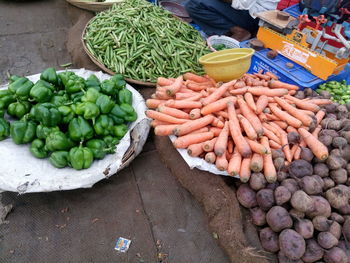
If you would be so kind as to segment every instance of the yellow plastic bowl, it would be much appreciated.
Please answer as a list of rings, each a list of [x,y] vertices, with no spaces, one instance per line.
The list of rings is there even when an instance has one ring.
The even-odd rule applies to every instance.
[[[254,53],[254,49],[246,48],[234,48],[215,52],[205,55],[199,58],[199,63],[203,65],[205,72],[216,81],[227,82],[231,80],[240,78],[245,73],[249,70],[251,63],[251,58]]]

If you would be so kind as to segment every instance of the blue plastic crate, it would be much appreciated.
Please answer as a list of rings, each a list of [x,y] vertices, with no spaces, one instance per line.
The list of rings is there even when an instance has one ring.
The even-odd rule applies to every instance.
[[[251,66],[248,72],[251,73],[257,72],[261,70],[265,71],[269,71],[273,73],[279,77],[281,81],[299,86],[303,89],[308,88],[316,89],[320,84],[333,80],[338,81],[346,79],[349,84],[350,82],[350,67],[349,63],[344,70],[337,75],[332,75],[325,81],[319,78],[312,74],[304,68],[287,58],[279,54],[275,59],[268,59],[267,54],[271,49],[264,49],[259,51],[256,51],[252,57]],[[249,47],[249,40],[241,43],[240,47]],[[286,67],[286,63],[291,63],[295,66],[291,69]]]
[[[296,18],[300,16],[302,14],[299,8],[299,4],[295,4],[297,5],[293,5],[283,10],[283,11],[288,13],[292,16]]]

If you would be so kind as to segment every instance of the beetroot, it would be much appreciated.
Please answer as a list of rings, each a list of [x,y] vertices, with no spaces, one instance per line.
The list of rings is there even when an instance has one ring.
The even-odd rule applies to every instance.
[[[256,195],[257,204],[259,205],[262,210],[267,211],[272,207],[275,203],[274,197],[273,190],[269,189],[263,189],[259,191],[258,191]]]
[[[348,259],[346,253],[341,249],[337,247],[335,247],[327,251],[325,251],[324,258],[325,262],[328,263],[347,263],[348,261]]]
[[[300,181],[300,183],[299,183],[301,187],[307,194],[312,195],[318,194],[322,192],[322,189],[324,184],[322,180],[321,178],[321,181],[315,176],[304,176]],[[322,183],[320,182],[322,181]]]
[[[330,224],[331,226],[332,221],[327,219],[326,217],[322,216],[317,216],[312,219],[312,222],[315,229],[322,232],[324,231],[328,231],[330,228]]]
[[[302,236],[295,231],[290,229],[286,229],[281,232],[281,233],[279,237],[279,244],[281,252],[288,258],[293,260],[297,260],[301,258],[304,254],[306,249],[306,246],[305,241]]]
[[[338,243],[338,239],[333,235],[329,232],[320,232],[318,235],[317,240],[319,245],[322,247],[326,249],[329,249],[337,245]]]
[[[348,179],[347,175],[347,171],[345,169],[341,168],[339,168],[339,169],[331,171],[330,174],[330,176],[335,183],[338,184],[344,184],[347,180]]]
[[[307,263],[310,263],[315,262],[323,258],[324,252],[323,250],[317,243],[314,239],[310,239],[306,241],[306,250],[302,258],[303,261]]]
[[[304,191],[298,190],[292,196],[291,201],[291,205],[296,209],[302,212],[308,212],[312,211],[314,206],[313,202],[312,197],[308,196]]]
[[[350,218],[347,218],[344,223],[342,228],[342,232],[346,241],[350,242]]]
[[[286,172],[282,171],[278,171],[277,174],[277,181],[281,183],[282,182],[286,179],[288,178],[289,174]],[[350,166],[349,167],[350,169]]]
[[[252,189],[256,191],[260,191],[258,190],[265,188],[267,184],[267,182],[264,175],[261,173],[252,173],[251,178],[250,176],[249,184]]]
[[[324,216],[328,218],[330,216],[331,212],[331,207],[327,200],[324,198],[320,196],[311,196],[311,198],[313,202],[313,209],[309,211],[306,211],[306,215],[311,218],[312,218],[319,215]]]
[[[335,212],[332,212],[331,215],[330,219],[335,221],[341,224],[343,224],[345,220],[344,217],[343,217],[339,214]]]
[[[329,173],[329,169],[327,165],[323,163],[318,163],[314,165],[314,174],[319,175],[321,177],[327,177]]]
[[[286,209],[280,206],[275,206],[270,209],[266,215],[266,220],[271,229],[276,232],[279,232],[284,229],[292,227],[293,223],[292,219]]]
[[[341,226],[338,222],[334,221],[331,225],[329,229],[329,232],[335,237],[339,240],[341,236],[342,230]]]
[[[313,237],[314,229],[313,223],[310,220],[306,219],[300,219],[299,221],[298,219],[294,225],[295,231],[299,233],[304,239],[308,239]]]
[[[289,213],[293,218],[298,219],[303,219],[305,217],[305,213],[293,208],[289,210]]]
[[[300,157],[303,161],[304,160],[308,162],[311,162],[313,160],[314,156],[314,155],[310,149],[309,148],[301,147],[301,153]]]
[[[278,234],[271,230],[271,228],[268,227],[264,228],[260,231],[259,236],[262,247],[267,251],[273,253],[277,252],[279,249]]]
[[[324,187],[323,185],[323,190],[325,191],[329,189],[334,187],[335,185],[334,181],[332,179],[328,177],[324,178],[323,177]]]
[[[279,186],[275,189],[274,194],[275,200],[277,205],[281,205],[289,201],[291,197],[291,193],[290,192],[286,187],[282,186]]]
[[[257,226],[262,226],[266,224],[266,214],[261,208],[257,207],[250,209],[252,221],[253,224]]]
[[[291,193],[292,194],[296,192],[296,191],[300,189],[299,188],[297,181],[294,179],[289,178],[285,180],[280,184],[283,186],[287,188]]]
[[[312,165],[308,162],[304,160],[294,160],[290,165],[288,170],[290,175],[299,178],[301,178],[305,176],[311,176],[313,173],[313,169]]]
[[[326,192],[326,197],[330,205],[334,208],[338,209],[342,207],[347,205],[349,202],[349,189],[345,186],[344,186],[339,185],[335,187],[330,189]]]
[[[240,204],[245,207],[247,208],[251,208],[257,206],[257,203],[256,194],[248,185],[244,184],[243,184],[241,185],[240,185],[237,191],[237,198]]]
[[[291,144],[298,144],[300,141],[300,137],[299,133],[295,132],[289,132],[287,135],[288,143]]]

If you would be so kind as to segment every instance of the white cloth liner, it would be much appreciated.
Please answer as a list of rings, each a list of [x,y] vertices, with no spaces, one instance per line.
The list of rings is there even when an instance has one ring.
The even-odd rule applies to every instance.
[[[0,191],[6,191],[19,192],[20,194],[32,192],[47,192],[61,190],[68,190],[80,188],[90,188],[97,182],[110,176],[115,174],[121,165],[123,157],[130,145],[130,132],[138,123],[147,118],[145,114],[146,106],[143,97],[131,86],[127,84],[127,89],[131,91],[133,95],[133,105],[138,115],[138,119],[130,125],[128,133],[123,138],[117,146],[116,153],[107,155],[103,160],[94,161],[91,167],[88,169],[78,171],[71,168],[58,169],[52,166],[47,159],[38,159],[32,156],[29,150],[29,145],[15,145],[10,138],[0,142]],[[101,71],[97,72],[83,69],[68,69],[82,77],[87,78],[93,73],[102,81],[111,77],[110,75],[102,73]],[[28,76],[31,81],[35,82],[40,79],[40,74]],[[5,89],[8,85],[3,85],[0,89]]]

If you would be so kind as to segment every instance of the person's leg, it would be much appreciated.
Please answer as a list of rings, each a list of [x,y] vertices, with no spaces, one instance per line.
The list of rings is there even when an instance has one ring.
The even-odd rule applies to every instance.
[[[257,30],[258,26],[258,21],[250,16],[248,11],[244,10],[239,10],[233,9],[229,3],[226,3],[220,0],[190,0],[185,4],[186,9],[194,21],[196,23],[201,27],[205,33],[209,35],[218,34],[225,34],[230,31],[233,27],[238,26],[243,28],[248,31],[253,33]]]

